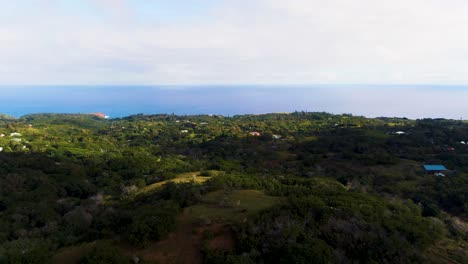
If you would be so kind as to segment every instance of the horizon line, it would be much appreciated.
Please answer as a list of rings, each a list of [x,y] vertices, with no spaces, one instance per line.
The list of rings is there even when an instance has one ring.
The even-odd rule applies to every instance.
[[[460,87],[468,87],[468,83],[466,84],[448,84],[439,83],[435,84],[427,83],[417,83],[419,84],[403,83],[388,84],[378,83],[307,83],[301,84],[289,83],[291,84],[283,83],[282,84],[276,83],[262,83],[258,84],[252,83],[241,83],[237,84],[221,83],[202,84],[198,84],[194,83],[195,84],[0,84],[0,88],[3,87],[72,87],[80,86],[81,87],[220,87],[218,86],[227,87],[252,86],[263,87],[267,86],[286,87],[293,87],[316,86],[380,86],[384,87],[389,86],[400,86],[415,87],[419,86],[421,87],[428,86],[437,87],[441,86]]]
[[[400,116],[375,116],[373,117],[369,116],[350,113],[336,113],[325,111],[314,111],[300,110],[296,110],[291,112],[275,112],[253,113],[248,113],[230,114],[228,115],[216,113],[198,113],[192,114],[188,113],[182,114],[178,114],[165,112],[153,113],[134,113],[116,117],[103,118],[103,120],[109,120],[118,119],[141,115],[148,116],[163,115],[186,116],[188,117],[193,116],[221,116],[230,118],[236,116],[247,116],[256,115],[254,116],[269,115],[280,114],[289,115],[302,112],[310,114],[317,114],[317,113],[334,115],[335,116],[339,116],[350,115],[354,117],[363,117],[367,119],[378,119],[382,118],[399,119],[405,119],[414,121],[427,119],[432,120],[436,120],[440,119],[445,120],[460,121],[464,122],[468,121],[468,119],[463,118],[459,119],[444,117],[427,117],[415,118]],[[96,112],[84,113],[86,112],[40,112],[30,113],[19,116],[17,116],[0,112],[0,115],[4,115],[18,119],[22,118],[26,116],[35,115],[87,115],[91,116],[96,115]],[[101,112],[99,113],[106,114]]]

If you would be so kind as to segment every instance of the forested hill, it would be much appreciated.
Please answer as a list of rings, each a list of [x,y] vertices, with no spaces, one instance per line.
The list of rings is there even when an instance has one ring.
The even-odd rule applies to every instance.
[[[0,124],[6,124],[4,123],[10,122],[16,120],[16,118],[8,115],[2,114],[0,112]]]
[[[36,114],[16,118],[0,115],[0,263],[468,263],[468,121],[438,119],[374,118],[323,113],[296,112],[288,114],[245,115],[229,117],[214,115],[179,116],[173,115],[137,115],[116,119],[105,119],[98,115],[62,114]],[[448,171],[427,174],[422,167],[428,165],[444,165]]]

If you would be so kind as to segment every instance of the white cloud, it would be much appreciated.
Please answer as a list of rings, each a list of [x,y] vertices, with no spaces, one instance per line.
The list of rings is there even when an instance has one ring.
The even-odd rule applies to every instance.
[[[0,82],[4,84],[27,83],[73,83],[82,84],[135,83],[139,84],[276,83],[451,83],[468,84],[468,38],[465,27],[468,23],[468,2],[459,0],[350,0],[225,0],[206,13],[204,19],[180,21],[141,20],[131,1],[85,0],[109,14],[93,20],[78,14],[71,17],[55,1],[50,0],[48,8],[39,10],[29,7],[25,15],[17,14],[19,19],[14,22],[0,20]]]
[[[93,5],[102,10],[106,12],[112,16],[116,19],[125,20],[132,18],[135,15],[131,7],[130,3],[126,0],[86,0],[88,1]]]

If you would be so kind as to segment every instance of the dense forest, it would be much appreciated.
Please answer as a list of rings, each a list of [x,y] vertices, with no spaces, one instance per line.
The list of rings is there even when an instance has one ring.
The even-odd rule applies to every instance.
[[[137,115],[115,119],[105,119],[95,115],[37,114],[14,118],[0,114],[0,263],[336,263],[468,263],[468,121],[442,119],[368,118],[348,114],[338,115],[323,113],[296,112],[288,114],[245,115],[228,117],[213,115],[179,116],[166,114],[156,115]],[[436,175],[424,171],[424,164],[444,165],[448,170]]]

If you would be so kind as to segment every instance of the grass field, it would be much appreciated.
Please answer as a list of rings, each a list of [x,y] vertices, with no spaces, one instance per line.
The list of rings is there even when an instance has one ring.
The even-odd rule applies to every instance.
[[[171,182],[178,183],[185,183],[190,182],[203,183],[207,181],[213,177],[211,176],[200,176],[200,172],[186,172],[188,173],[183,173],[178,175],[173,179],[168,180],[155,183],[147,186],[139,190],[138,194],[142,194],[150,192],[156,190],[160,188],[167,183]],[[218,175],[221,171],[210,171],[210,173],[214,176]]]
[[[232,223],[246,220],[250,216],[260,211],[271,207],[279,202],[279,198],[266,195],[262,192],[254,190],[239,190],[231,192],[218,191],[207,194],[202,198],[202,202],[193,206],[186,208],[185,211],[195,221],[202,221],[228,223]]]

